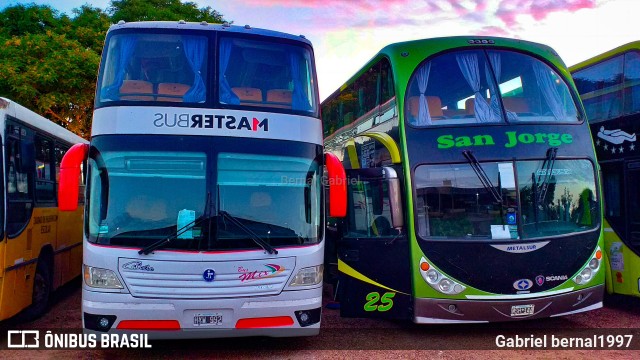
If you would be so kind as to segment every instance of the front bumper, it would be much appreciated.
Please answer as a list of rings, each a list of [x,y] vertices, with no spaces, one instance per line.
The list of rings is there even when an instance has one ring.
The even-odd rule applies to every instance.
[[[83,288],[82,297],[82,313],[97,315],[115,316],[115,320],[108,333],[147,333],[150,339],[210,338],[219,337],[261,336],[282,337],[318,335],[321,321],[303,327],[294,312],[318,309],[322,306],[322,287],[312,289],[293,291],[286,291],[274,296],[215,299],[160,299],[134,298],[129,294],[97,292]],[[157,320],[178,321],[180,329],[168,330],[151,330],[147,329],[125,330],[118,329],[118,325],[125,320],[134,321]],[[244,328],[236,328],[239,319],[290,317],[293,321],[293,325],[272,327]],[[214,314],[222,314],[222,325],[194,325],[194,316],[201,314]],[[87,326],[83,315],[83,325]],[[86,328],[87,333],[94,331]]]
[[[536,298],[500,300],[459,300],[418,298],[414,299],[414,322],[426,324],[435,323],[466,323],[512,321],[540,318],[562,316],[601,308],[604,294],[604,284],[589,288],[557,295]],[[533,305],[533,314],[521,316],[511,316],[512,306]]]

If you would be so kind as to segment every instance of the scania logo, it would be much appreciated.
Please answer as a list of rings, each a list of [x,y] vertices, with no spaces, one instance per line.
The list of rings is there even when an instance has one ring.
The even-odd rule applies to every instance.
[[[151,271],[149,272],[155,271],[153,267],[147,264],[143,265],[141,261],[132,261],[122,265],[123,270],[124,269],[130,270],[147,271]]]
[[[199,114],[189,114],[185,113],[181,114],[155,113],[153,122],[154,126],[159,128],[166,127],[172,128],[176,127],[183,128],[200,128],[237,130],[262,131],[269,132],[269,122],[268,118],[259,119],[255,117],[248,117],[244,116],[240,117],[229,115]]]
[[[518,280],[513,283],[513,287],[517,290],[522,291],[530,289],[533,285],[533,283],[531,280],[527,279],[521,279],[519,280]]]

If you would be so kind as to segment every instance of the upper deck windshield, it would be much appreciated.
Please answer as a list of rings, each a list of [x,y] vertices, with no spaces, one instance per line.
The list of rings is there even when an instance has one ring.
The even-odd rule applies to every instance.
[[[159,105],[168,106],[177,104],[198,107],[210,107],[249,108],[256,110],[297,113],[316,116],[317,112],[317,96],[311,49],[306,44],[269,37],[243,37],[233,34],[226,34],[215,40],[211,39],[216,32],[168,32],[157,33],[146,31],[117,33],[108,37],[98,83],[96,107],[112,105]],[[217,51],[211,44],[219,44]]]
[[[88,241],[100,244],[133,247],[144,247],[171,236],[179,236],[163,248],[195,251],[249,249],[260,248],[246,228],[275,248],[316,243],[321,240],[321,187],[320,168],[321,148],[317,145],[290,142],[283,147],[281,141],[218,139],[214,146],[209,138],[202,137],[125,135],[127,136],[99,136],[93,139],[89,157],[86,227]],[[260,154],[255,154],[255,149],[260,149]]]
[[[405,116],[410,124],[417,126],[451,125],[497,123],[508,121],[513,122],[578,122],[578,117],[575,102],[567,85],[560,75],[545,63],[533,57],[511,51],[495,50],[467,50],[451,52],[437,56],[421,64],[414,73],[409,83],[405,105]]]

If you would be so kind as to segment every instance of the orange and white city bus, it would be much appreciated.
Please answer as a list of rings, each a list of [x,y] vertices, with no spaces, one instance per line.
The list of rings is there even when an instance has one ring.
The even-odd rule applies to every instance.
[[[320,325],[324,244],[322,171],[325,164],[312,44],[303,37],[249,27],[181,22],[159,22],[119,23],[108,30],[98,82],[90,146],[78,146],[67,153],[70,167],[64,170],[61,198],[72,210],[76,203],[77,165],[88,155],[84,240],[82,308],[84,329],[105,332],[145,331],[152,337],[172,338],[264,335],[269,336],[297,336],[318,334]],[[338,160],[328,156],[329,177],[346,202],[345,172],[335,175],[330,165]]]
[[[0,117],[1,157],[0,176],[4,180],[0,182],[0,254],[0,321],[9,318],[26,309],[26,318],[34,318],[45,312],[52,291],[81,274],[82,208],[72,212],[59,212],[57,203],[58,176],[63,155],[72,145],[87,142],[80,137],[45,118],[8,99],[0,98]]]

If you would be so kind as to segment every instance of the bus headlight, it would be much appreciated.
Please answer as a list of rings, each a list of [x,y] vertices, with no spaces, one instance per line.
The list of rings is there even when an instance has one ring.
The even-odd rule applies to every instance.
[[[576,284],[581,285],[585,284],[595,277],[599,270],[601,265],[602,252],[599,246],[598,246],[592,258],[589,262],[573,279]]]
[[[116,275],[114,271],[106,269],[99,268],[88,266],[83,264],[84,281],[87,286],[91,287],[107,289],[124,289],[122,284]]]
[[[465,290],[466,287],[449,278],[445,276],[437,270],[423,257],[420,262],[419,270],[424,280],[428,284],[434,289],[441,293],[451,295],[455,295],[460,293]]]
[[[298,271],[298,272],[288,286],[303,286],[316,285],[322,282],[323,278],[323,265],[315,266],[304,268]]]

